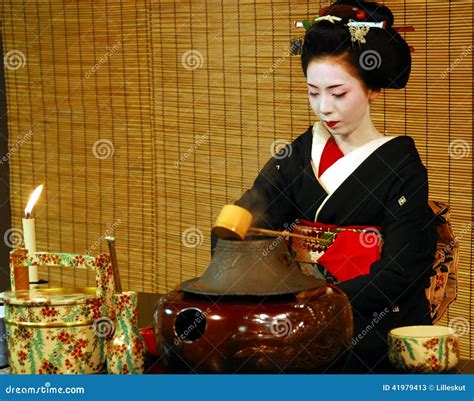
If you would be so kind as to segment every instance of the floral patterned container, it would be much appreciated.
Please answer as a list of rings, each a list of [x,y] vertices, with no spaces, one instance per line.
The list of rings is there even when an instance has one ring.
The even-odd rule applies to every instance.
[[[12,373],[29,374],[52,374],[56,373],[69,374],[99,373],[104,371],[106,359],[106,341],[111,333],[113,314],[112,304],[113,290],[113,278],[109,255],[104,254],[96,256],[54,253],[36,253],[32,255],[18,257],[18,249],[11,254],[11,264],[47,266],[62,268],[87,269],[96,271],[96,287],[78,288],[50,288],[4,292],[6,332],[7,331],[9,361]],[[12,289],[16,287],[12,276]]]
[[[115,314],[116,318],[115,325],[115,331],[112,339],[109,341],[107,351],[107,372],[113,374],[140,374],[144,372],[145,349],[145,344],[137,328],[137,293],[132,291],[114,294]]]
[[[459,360],[460,349],[456,333],[452,328],[441,326],[407,326],[391,330],[388,337],[389,343],[389,360],[394,367],[404,372],[415,373],[443,373],[455,367]]]
[[[103,369],[105,360],[105,336],[102,327],[100,311],[90,305],[98,305],[100,299],[96,297],[96,288],[83,288],[81,289],[42,289],[26,291],[19,291],[5,294],[6,312],[6,323],[8,334],[8,343],[9,359],[12,373],[39,374],[70,373],[98,373]]]

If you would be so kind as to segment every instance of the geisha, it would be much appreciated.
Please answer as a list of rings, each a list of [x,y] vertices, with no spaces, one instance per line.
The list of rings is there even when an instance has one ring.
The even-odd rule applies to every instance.
[[[252,212],[255,226],[277,230],[289,226],[298,219],[333,226],[363,226],[380,227],[383,243],[380,257],[371,263],[365,271],[352,274],[348,280],[321,266],[323,275],[346,293],[351,303],[354,319],[353,347],[345,372],[383,372],[387,367],[387,334],[392,328],[418,324],[431,324],[429,308],[424,292],[429,283],[429,277],[435,251],[436,237],[433,214],[428,205],[428,186],[427,173],[411,137],[385,135],[376,128],[370,116],[371,105],[384,89],[403,89],[406,85],[410,74],[411,58],[408,44],[392,27],[393,15],[387,7],[372,3],[341,1],[332,5],[351,4],[363,9],[367,16],[356,24],[337,12],[337,8],[329,8],[331,14],[314,19],[304,38],[301,60],[307,83],[309,103],[318,121],[290,144],[282,151],[287,157],[277,155],[269,160],[258,175],[252,187],[235,203]],[[349,243],[345,252],[351,255]]]

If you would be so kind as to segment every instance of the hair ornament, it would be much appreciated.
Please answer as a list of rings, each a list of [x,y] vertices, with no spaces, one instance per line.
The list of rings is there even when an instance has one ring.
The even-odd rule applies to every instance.
[[[320,21],[325,20],[329,21],[334,24],[336,22],[337,22],[341,21],[341,18],[336,16],[330,15],[327,15],[319,17],[315,17],[311,20],[304,20],[302,23],[303,27],[307,30],[316,23]]]
[[[377,22],[364,22],[349,20],[351,21],[346,24],[348,26],[363,26],[381,28],[385,28],[385,21]]]
[[[351,41],[354,42],[359,42],[359,47],[361,43],[362,44],[366,43],[365,37],[371,28],[367,26],[355,25],[348,25],[349,31],[351,35]]]
[[[327,20],[333,23],[333,24],[336,22],[341,21],[341,18],[336,16],[330,15],[326,15],[324,16],[318,17],[313,19],[313,23],[319,22],[319,21],[323,20]]]
[[[369,31],[371,27],[384,28],[384,22],[362,22],[351,20],[346,24],[348,28],[351,35],[351,42],[357,42],[361,44],[367,43],[365,37]]]

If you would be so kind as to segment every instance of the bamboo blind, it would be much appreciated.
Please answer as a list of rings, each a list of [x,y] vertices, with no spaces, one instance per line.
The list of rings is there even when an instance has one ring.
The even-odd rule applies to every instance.
[[[292,22],[315,14],[330,2],[311,2],[306,0],[176,1],[171,0],[79,2],[75,1],[27,2],[8,0],[2,4],[4,50],[19,49],[27,56],[23,69],[7,70],[10,147],[31,128],[34,133],[11,158],[13,226],[21,227],[21,213],[30,192],[37,183],[46,182],[46,191],[36,210],[38,248],[74,252],[107,250],[101,238],[109,230],[116,235],[124,287],[136,290],[165,292],[183,280],[202,274],[210,259],[210,227],[223,205],[235,201],[250,184],[269,156],[275,143],[293,140],[315,121],[308,106],[299,57],[288,56],[290,38],[303,35],[292,27]],[[459,325],[465,332],[461,339],[463,357],[474,358],[472,328],[473,324],[472,223],[472,1],[426,1],[385,1],[395,14],[395,26],[413,26],[415,31],[402,33],[414,48],[412,77],[406,90],[385,92],[373,105],[372,115],[377,128],[393,135],[412,135],[430,174],[430,197],[451,203],[454,228],[462,247],[458,299],[442,323]],[[97,140],[106,139],[113,143],[114,155],[103,159],[95,157],[92,149]],[[86,75],[97,64],[98,68],[85,80]],[[64,276],[52,278],[67,282],[68,277]]]
[[[104,238],[108,233],[116,236],[124,286],[152,292],[156,237],[154,220],[155,200],[155,159],[152,123],[150,70],[148,14],[144,3],[128,2],[29,1],[2,1],[3,36],[6,52],[12,51],[6,72],[8,99],[8,113],[11,149],[17,149],[11,156],[11,195],[14,227],[21,229],[21,213],[33,188],[40,183],[45,183],[45,190],[35,210],[37,230],[37,249],[43,250],[97,254],[107,250]],[[74,276],[69,271],[62,275],[49,275],[49,280],[60,285],[83,284],[83,278]],[[23,68],[15,68],[14,56]],[[90,276],[86,284],[94,284]]]

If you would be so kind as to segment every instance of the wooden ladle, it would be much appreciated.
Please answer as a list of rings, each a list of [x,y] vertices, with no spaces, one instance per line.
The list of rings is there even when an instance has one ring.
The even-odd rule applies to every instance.
[[[319,242],[319,238],[307,236],[286,231],[281,231],[265,229],[251,226],[253,218],[252,214],[248,210],[236,205],[225,205],[220,212],[212,229],[213,233],[220,238],[225,239],[230,239],[243,240],[249,232],[274,236],[286,236]]]

